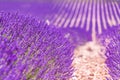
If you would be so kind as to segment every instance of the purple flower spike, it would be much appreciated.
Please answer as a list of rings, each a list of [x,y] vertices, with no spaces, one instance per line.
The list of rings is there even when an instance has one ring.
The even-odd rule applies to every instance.
[[[112,78],[112,80],[119,80],[120,78],[120,26],[119,25],[116,27],[112,28],[109,30],[105,32],[105,34],[100,35],[101,37],[100,36],[101,42],[102,42],[105,47],[106,45],[106,53],[105,54],[107,58],[106,60],[106,64],[109,69],[109,73]]]
[[[50,28],[46,23],[42,22],[37,22],[39,21],[35,19],[30,17],[26,17],[22,15],[7,13],[0,13],[0,80],[67,80],[71,77],[73,70],[71,65],[72,61],[73,49],[74,48],[67,38],[65,38],[62,31],[51,26]]]

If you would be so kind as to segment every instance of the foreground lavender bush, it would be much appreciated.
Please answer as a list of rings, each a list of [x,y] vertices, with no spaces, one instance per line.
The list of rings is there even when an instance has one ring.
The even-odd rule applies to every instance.
[[[72,54],[73,46],[71,46],[71,43],[66,39],[62,33],[59,29],[52,28],[52,26],[50,27],[46,24],[43,22],[39,22],[33,18],[29,17],[26,17],[22,15],[6,13],[0,13],[0,80],[68,80],[71,76],[73,71],[71,66],[72,60]]]
[[[104,34],[101,35],[101,42],[102,42],[105,47],[106,45],[106,53],[105,54],[107,58],[106,61],[106,63],[109,69],[109,73],[112,78],[113,79],[107,79],[110,80],[119,80],[120,78],[120,26],[118,26],[113,28],[112,28],[104,33]]]

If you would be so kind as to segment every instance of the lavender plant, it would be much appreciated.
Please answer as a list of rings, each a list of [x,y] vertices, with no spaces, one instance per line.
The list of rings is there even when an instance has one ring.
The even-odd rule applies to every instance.
[[[120,26],[118,25],[117,27],[111,28],[111,29],[106,31],[105,33],[101,35],[101,44],[102,42],[105,47],[106,45],[106,53],[105,54],[107,58],[106,60],[106,64],[109,69],[109,73],[112,78],[113,79],[107,79],[110,80],[119,80],[120,78],[120,59],[119,61],[120,57]]]
[[[14,14],[1,12],[0,15],[0,80],[67,80],[71,77],[73,70],[71,65],[72,61],[72,55],[73,47],[72,45],[67,38],[64,37],[63,32],[59,29],[53,28],[51,25],[50,27],[45,23],[41,21],[36,20],[36,19],[31,17],[27,17],[23,15]]]

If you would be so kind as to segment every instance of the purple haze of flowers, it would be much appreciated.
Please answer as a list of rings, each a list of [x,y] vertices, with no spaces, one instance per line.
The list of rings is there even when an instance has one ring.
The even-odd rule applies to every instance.
[[[66,80],[70,78],[72,74],[73,70],[71,65],[72,61],[73,49],[74,48],[67,38],[64,37],[63,32],[59,29],[53,28],[51,25],[50,27],[46,24],[43,22],[37,22],[39,21],[33,18],[21,15],[8,13],[0,13],[0,80]]]
[[[55,17],[55,13],[57,13],[59,9],[58,8],[54,9],[55,5],[55,0],[11,0],[13,1],[5,0],[0,0],[0,11],[14,12],[18,12],[22,14],[29,15],[33,15],[38,17],[43,20],[45,20],[49,18],[47,17],[48,15],[53,17],[54,15]]]
[[[112,79],[113,80],[119,80],[120,78],[120,26],[116,26],[118,27],[114,27],[109,30],[108,30],[103,34],[102,34],[100,38],[101,38],[101,42],[104,43],[102,44],[106,46],[106,53],[105,54],[107,58],[106,61],[107,66],[109,69],[109,73],[112,78]],[[111,79],[107,79],[110,80],[111,80]],[[107,42],[107,46],[106,44]]]

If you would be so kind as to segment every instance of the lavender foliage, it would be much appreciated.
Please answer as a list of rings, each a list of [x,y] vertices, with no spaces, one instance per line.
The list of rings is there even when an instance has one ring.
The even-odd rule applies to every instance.
[[[106,45],[106,53],[105,54],[107,58],[106,60],[106,64],[109,69],[109,73],[112,78],[112,80],[119,80],[120,78],[120,26],[119,25],[117,26],[112,28],[106,31],[104,34],[100,35],[101,42],[105,47]]]
[[[49,26],[45,23],[41,21],[36,20],[36,19],[31,17],[27,17],[23,15],[14,14],[1,12],[0,15],[0,80],[67,80],[71,77],[73,70],[71,65],[72,61],[72,55],[73,47],[72,45],[67,38],[64,37],[63,32],[59,29],[54,28],[51,26]]]

